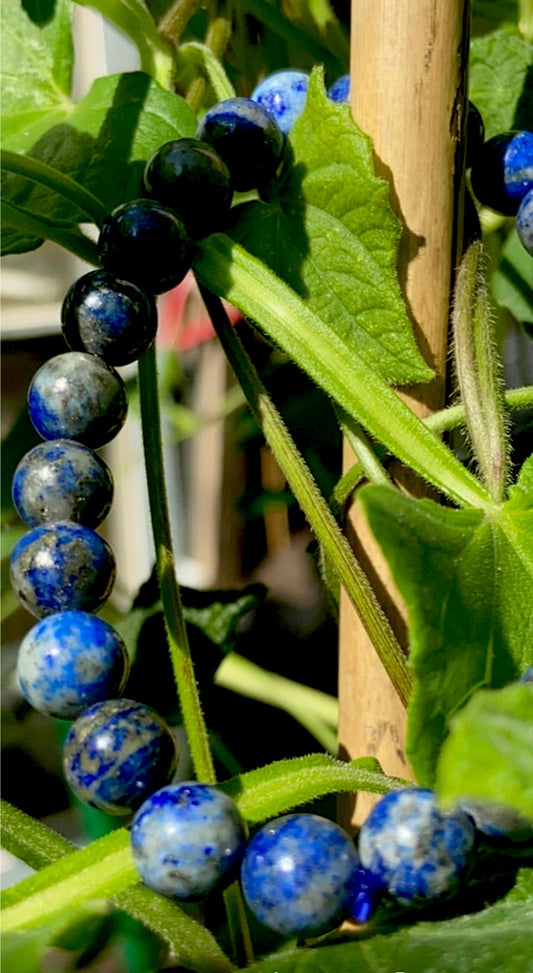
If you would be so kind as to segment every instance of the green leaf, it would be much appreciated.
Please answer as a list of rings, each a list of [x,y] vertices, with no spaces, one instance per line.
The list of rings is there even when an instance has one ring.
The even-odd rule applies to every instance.
[[[393,973],[400,970],[404,973],[494,973],[501,970],[507,973],[524,973],[531,965],[531,928],[533,921],[533,894],[524,889],[524,896],[512,893],[503,900],[481,912],[445,921],[422,922],[387,935],[379,935],[342,945],[280,951],[275,956],[251,966],[248,973],[364,973]]]
[[[513,32],[501,29],[472,41],[469,66],[470,77],[469,96],[481,113],[485,127],[485,135],[487,139],[501,132],[521,128],[530,128],[533,109],[533,81],[531,67],[533,63],[533,46]]]
[[[324,754],[314,754],[308,756],[278,761],[271,764],[237,776],[219,786],[236,801],[244,817],[252,823],[257,823],[324,795],[333,793],[363,791],[380,794],[406,786],[407,782],[398,778],[389,777],[384,774],[378,762],[370,756],[349,762],[344,762]]]
[[[533,552],[530,541],[533,534],[533,491],[531,481],[533,458],[529,458],[506,504],[486,512],[453,510],[427,500],[413,500],[388,487],[372,486],[361,490],[361,501],[372,529],[384,553],[408,610],[411,664],[414,676],[414,689],[409,708],[407,750],[419,784],[430,786],[434,783],[436,761],[450,720],[476,690],[482,687],[499,688],[518,677],[533,661]]]
[[[531,271],[532,265],[531,258],[521,243],[514,228],[506,240],[501,252],[500,262],[492,277],[492,283],[493,293],[498,303],[508,308],[518,322],[533,323],[533,287],[531,283]]]
[[[105,906],[100,902],[95,903],[86,903],[81,907],[70,909],[66,903],[63,914],[54,920],[29,930],[7,932],[2,934],[1,947],[1,960],[4,973],[41,973],[45,967],[43,961],[47,948],[70,927],[79,929],[79,923],[84,928],[100,919],[105,911]]]
[[[280,178],[272,182],[263,202],[249,202],[233,209],[234,222],[228,234],[282,278],[342,341],[348,354],[361,356],[392,383],[428,381],[433,374],[418,351],[397,278],[396,265],[401,226],[388,204],[389,185],[374,175],[370,140],[354,124],[348,106],[338,105],[327,98],[320,73],[316,70],[311,78],[306,106],[289,137],[289,158]]]
[[[223,234],[213,234],[198,243],[193,266],[198,279],[207,289],[226,299],[254,321],[323,389],[333,398],[375,438],[407,465],[459,503],[482,506],[488,502],[486,490],[439,439],[414,414],[378,373],[348,345],[344,336],[334,333],[329,323],[313,312],[299,296],[263,264]]]
[[[2,143],[19,150],[30,145],[33,138],[28,132],[38,131],[40,135],[52,122],[48,120],[61,121],[71,108],[70,95],[73,60],[71,28],[72,3],[68,0],[45,1],[39,0],[11,0],[1,5],[2,55],[1,89]]]
[[[143,71],[155,78],[165,87],[170,87],[172,68],[172,56],[169,46],[158,32],[153,19],[142,0],[76,0],[81,5],[96,9],[108,20],[121,30],[134,42],[138,49],[141,61],[141,67]]]
[[[465,798],[483,798],[496,805],[505,805],[533,820],[533,686],[516,683],[498,691],[482,691],[476,694],[452,721],[449,735],[443,746],[437,773],[437,788],[444,799]]]
[[[518,12],[517,7],[517,0],[475,0],[472,4],[472,23],[471,27],[473,36],[489,33],[504,25],[514,29],[516,24]]]
[[[209,640],[226,651],[230,651],[235,644],[236,628],[241,618],[264,600],[267,591],[262,585],[254,584],[239,590],[221,590],[201,591],[181,587],[185,620],[200,629]]]
[[[196,118],[183,99],[166,91],[146,74],[139,72],[97,78],[86,97],[72,107],[64,123],[52,126],[33,146],[27,154],[80,184],[110,211],[122,202],[141,194],[144,165],[151,154],[164,142],[180,137],[193,135],[196,128]],[[82,199],[78,207],[45,185],[33,182],[20,175],[10,174],[4,178],[3,200],[45,223],[61,225],[70,223],[74,231],[76,223],[85,219]],[[26,233],[17,239],[9,239],[9,252],[20,252],[31,245]]]

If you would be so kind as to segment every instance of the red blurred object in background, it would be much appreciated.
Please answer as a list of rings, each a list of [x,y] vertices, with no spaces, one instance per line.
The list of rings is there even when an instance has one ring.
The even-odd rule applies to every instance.
[[[178,286],[162,295],[158,301],[158,343],[165,348],[176,348],[180,353],[212,339],[215,335],[211,322],[199,293],[193,274],[189,272]],[[233,325],[242,318],[241,313],[230,305],[223,302],[230,321]]]

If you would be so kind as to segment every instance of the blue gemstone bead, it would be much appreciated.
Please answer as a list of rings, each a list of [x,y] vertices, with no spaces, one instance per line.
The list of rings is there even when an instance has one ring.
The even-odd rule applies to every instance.
[[[222,228],[229,211],[233,195],[229,170],[224,162],[211,146],[193,138],[183,138],[163,144],[147,162],[144,174],[144,182],[147,193],[153,198],[175,211],[193,237],[201,237]]]
[[[65,740],[64,753],[64,771],[68,783],[80,801],[111,814],[126,814],[139,807],[148,796],[169,781],[176,769],[177,753],[174,738],[168,726],[156,712],[140,703],[125,699],[113,699],[93,705],[73,723]]]
[[[359,924],[364,924],[371,918],[383,890],[380,880],[371,872],[360,866],[354,872],[348,884],[349,896],[346,907],[347,916]]]
[[[119,432],[126,418],[127,401],[124,383],[116,371],[96,356],[78,351],[70,351],[51,358],[40,367],[33,377],[28,390],[28,408],[31,421],[43,439],[67,438],[81,442],[93,448],[98,448],[111,440]]]
[[[159,294],[171,289],[181,282],[192,264],[192,245],[188,234],[182,222],[172,210],[150,199],[138,199],[123,204],[114,210],[102,228],[98,242],[98,255],[104,269],[124,280],[132,280],[144,290],[152,294]]]
[[[350,93],[351,91],[350,76],[351,75],[347,74],[340,77],[328,88],[327,95],[329,99],[337,103],[348,104],[350,103]]]
[[[521,674],[519,681],[522,683],[533,683],[533,667],[531,667]]]
[[[13,478],[12,491],[14,505],[21,519],[31,526],[62,520],[69,520],[94,528],[103,520],[110,508],[113,495],[113,483],[110,471],[104,461],[86,446],[72,440],[59,439],[41,443],[28,452],[18,464]]]
[[[74,283],[67,293],[62,308],[62,329],[65,340],[71,349],[84,351],[100,357],[110,365],[121,366],[137,360],[154,340],[157,328],[157,312],[153,297],[146,294],[134,284],[117,278],[108,272],[100,270],[86,274]]]
[[[13,590],[21,603],[31,614],[41,617],[65,610],[75,610],[96,611],[110,594],[115,579],[115,559],[107,542],[91,529],[68,521],[53,524],[38,526],[23,536],[12,551],[10,567]]]
[[[471,170],[472,189],[480,203],[506,215],[516,215],[521,199],[533,188],[533,132],[524,131],[502,133],[486,141],[480,150]]]
[[[500,839],[515,843],[530,843],[533,839],[533,822],[509,806],[500,805],[484,800],[470,799],[461,801],[459,806],[472,820],[477,831],[491,839]]]
[[[414,900],[431,900],[454,888],[462,871],[465,867],[474,841],[474,828],[468,816],[460,809],[447,813],[438,808],[434,794],[430,789],[409,788],[388,793],[374,807],[361,827],[359,838],[359,853],[362,865],[374,874],[388,892],[401,902],[408,904]]]
[[[309,74],[299,70],[288,69],[275,72],[264,79],[252,91],[251,98],[267,111],[274,118],[283,134],[287,136],[291,130],[294,123],[301,114],[305,106],[309,82]]]
[[[283,136],[275,120],[264,108],[249,98],[235,97],[218,103],[207,111],[200,122],[196,135],[198,139],[211,145],[224,161],[230,172],[233,188],[240,191],[263,187],[275,174],[281,160],[284,144]]]
[[[147,799],[134,818],[131,830],[131,845],[134,862],[143,882],[153,890],[182,901],[193,901],[203,899],[216,888],[228,884],[234,877],[244,850],[246,834],[244,823],[234,802],[224,793],[211,785],[187,781],[165,787]]]
[[[251,840],[244,855],[241,872],[243,894],[250,909],[265,926],[285,936],[306,937],[319,934],[335,927],[344,917],[351,898],[350,881],[359,864],[357,852],[350,836],[335,823],[314,814],[297,813],[283,816],[268,823]]]
[[[519,239],[526,251],[533,256],[533,188],[525,195],[520,204],[516,217],[516,228]]]
[[[128,674],[128,658],[124,642],[112,626],[97,616],[81,611],[65,611],[42,618],[25,636],[20,645],[17,666],[17,676],[23,694],[33,707],[45,715],[58,719],[73,720],[91,705],[119,695],[123,690]]]

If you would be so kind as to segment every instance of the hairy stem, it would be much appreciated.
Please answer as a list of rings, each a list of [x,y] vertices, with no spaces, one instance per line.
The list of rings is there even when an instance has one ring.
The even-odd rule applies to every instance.
[[[280,466],[295,497],[362,619],[379,656],[403,702],[407,703],[411,686],[411,676],[401,648],[363,570],[355,558],[347,541],[317,486],[312,475],[230,323],[221,301],[199,283],[201,293],[221,343],[252,410]]]
[[[145,462],[157,568],[171,660],[185,728],[195,771],[199,780],[209,783],[215,783],[216,779],[208,735],[200,701],[190,650],[175,567],[164,476],[159,403],[158,399],[155,349],[153,345],[139,360],[139,383]]]

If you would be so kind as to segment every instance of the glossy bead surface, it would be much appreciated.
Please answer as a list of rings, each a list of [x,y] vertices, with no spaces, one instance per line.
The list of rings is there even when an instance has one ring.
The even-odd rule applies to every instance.
[[[147,163],[144,174],[145,189],[150,196],[172,209],[184,223],[191,236],[200,237],[221,228],[228,213],[233,195],[229,171],[225,163],[210,145],[195,138],[184,138],[167,143],[159,148]]]
[[[519,239],[526,251],[533,256],[533,189],[531,189],[522,200],[519,207],[516,218],[516,228]]]
[[[244,897],[250,909],[265,926],[283,935],[303,937],[315,935],[336,927],[344,916],[350,899],[349,883],[359,863],[356,849],[350,836],[334,822],[313,814],[288,814],[271,821],[257,832],[250,842],[244,856],[241,871],[241,880]]]
[[[23,638],[18,652],[17,673],[20,689],[31,705],[44,715],[63,720],[73,720],[91,705],[119,695],[122,691],[128,674],[128,658],[123,641],[117,632],[102,618],[82,611],[66,611],[44,617]]]
[[[501,839],[515,843],[533,842],[533,822],[509,806],[500,805],[484,800],[469,799],[460,802],[460,807],[472,820],[477,831],[489,838]]]
[[[162,789],[147,799],[134,818],[131,830],[131,845],[134,862],[143,882],[153,890],[182,901],[195,901],[203,898],[216,888],[227,884],[232,880],[243,853],[246,835],[244,823],[234,802],[223,792],[208,784],[192,782],[182,782]]]
[[[276,122],[267,111],[251,99],[237,97],[220,102],[208,110],[201,120],[196,134],[199,139],[211,145],[223,159],[229,169],[234,189],[244,191],[264,186],[275,174],[281,160],[284,144],[283,136]]]
[[[73,440],[59,439],[41,443],[24,455],[15,471],[12,487],[13,501],[18,514],[23,521],[32,526],[63,520],[68,520],[94,528],[104,519],[111,506],[113,494],[113,483],[110,471],[104,461],[89,448]]]
[[[533,132],[524,131],[502,133],[486,141],[480,150],[471,171],[472,188],[479,202],[505,215],[516,215],[521,200],[533,187]]]
[[[289,69],[275,72],[261,81],[252,91],[251,98],[269,113],[276,121],[283,135],[287,136],[291,130],[294,123],[301,114],[305,106],[309,82],[309,74],[299,70]]]
[[[149,293],[158,294],[169,290],[181,282],[192,263],[192,248],[190,239],[182,222],[175,213],[158,203],[148,199],[139,199],[123,204],[115,209],[102,228],[98,242],[98,255],[104,269],[124,280],[130,280]]]
[[[73,439],[93,448],[99,448],[115,437],[122,427],[127,414],[127,399],[124,384],[117,372],[96,356],[77,351],[70,351],[51,358],[40,367],[33,377],[28,390],[28,409],[31,421],[44,440],[62,438]]]
[[[111,592],[115,576],[115,560],[110,547],[104,539],[87,527],[67,521],[35,527],[21,538],[13,550],[10,563],[12,587],[21,604],[32,614],[40,617],[66,610],[96,611],[104,602]]]
[[[458,809],[453,812],[446,813],[438,809],[434,793],[428,789],[409,788],[388,793],[372,809],[361,827],[359,838],[359,853],[362,865],[374,874],[388,892],[406,905],[412,901],[433,899],[454,888],[461,872],[464,868],[474,841],[474,828],[468,816]]]
[[[168,782],[176,768],[177,756],[174,738],[169,728],[157,713],[144,705],[127,699],[113,699],[93,705],[74,722],[65,740],[64,753],[64,771],[68,783],[80,801],[111,814],[125,814],[139,807],[147,796]]]
[[[337,103],[350,104],[350,93],[351,89],[350,82],[350,75],[347,74],[340,77],[328,88],[327,95],[329,99]]]
[[[64,338],[71,349],[84,351],[100,357],[110,365],[121,366],[137,360],[154,340],[157,328],[157,312],[153,298],[128,281],[122,280],[105,271],[100,270],[86,274],[76,281],[68,291],[62,306],[62,327]]]

